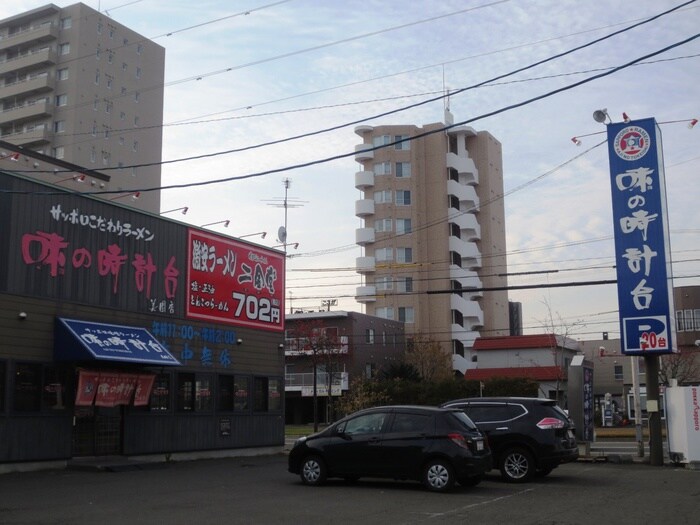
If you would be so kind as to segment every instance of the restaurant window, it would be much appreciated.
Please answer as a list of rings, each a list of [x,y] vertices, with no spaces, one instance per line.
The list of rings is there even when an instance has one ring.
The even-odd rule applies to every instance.
[[[617,380],[623,380],[624,376],[623,375],[623,366],[621,365],[614,365],[614,379]]]
[[[151,411],[167,411],[170,407],[170,376],[167,374],[160,374],[156,375],[151,393],[149,404]]]
[[[254,401],[253,410],[256,412],[266,412],[268,409],[268,379],[264,377],[254,377]]]
[[[272,378],[268,380],[268,411],[280,411],[282,408],[282,383],[280,379],[272,379]]]
[[[218,411],[233,411],[234,407],[234,377],[229,375],[220,375],[218,382]]]
[[[68,377],[68,370],[65,368],[61,368],[53,366],[46,366],[44,371],[42,395],[43,394],[44,407],[50,410],[62,410],[66,408],[66,396]]]
[[[18,363],[15,368],[14,386],[13,388],[14,410],[21,412],[32,412],[39,411],[41,407],[41,364]]]
[[[213,403],[211,385],[211,379],[208,377],[197,378],[195,382],[195,393],[194,406],[196,412],[211,411]]]
[[[250,384],[250,378],[246,376],[242,376],[236,375],[234,381],[234,411],[249,411]]]
[[[195,378],[194,374],[188,373],[180,373],[177,377],[177,411],[194,411],[194,388]]]

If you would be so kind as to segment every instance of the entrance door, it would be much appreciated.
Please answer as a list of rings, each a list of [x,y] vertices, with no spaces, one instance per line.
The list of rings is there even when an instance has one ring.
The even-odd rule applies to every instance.
[[[122,451],[122,407],[75,406],[73,434],[73,456],[91,456],[120,455]]]

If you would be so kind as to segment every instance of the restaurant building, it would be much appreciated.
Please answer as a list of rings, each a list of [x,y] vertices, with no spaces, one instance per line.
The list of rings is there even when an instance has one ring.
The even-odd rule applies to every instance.
[[[103,455],[176,457],[177,453],[214,453],[280,447],[284,444],[284,258],[283,252],[218,234],[132,208],[48,184],[11,171],[13,158],[0,158],[0,398],[0,464],[69,460],[74,457]]]

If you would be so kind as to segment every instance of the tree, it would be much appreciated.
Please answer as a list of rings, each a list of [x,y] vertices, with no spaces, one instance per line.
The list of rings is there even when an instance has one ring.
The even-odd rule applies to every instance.
[[[298,322],[295,328],[295,332],[297,351],[308,358],[312,367],[313,379],[313,414],[314,432],[318,431],[319,418],[318,411],[318,370],[322,367],[325,373],[325,388],[328,398],[328,405],[332,408],[332,387],[335,379],[339,376],[341,368],[340,364],[341,356],[345,353],[340,343],[337,333],[326,328],[321,320]]]
[[[700,355],[697,351],[684,349],[681,348],[678,353],[663,355],[660,360],[659,377],[659,381],[666,385],[670,385],[670,379],[676,379],[679,385],[697,381],[700,377]]]
[[[421,379],[425,381],[439,381],[453,377],[452,363],[450,355],[444,352],[440,344],[432,339],[422,337],[420,334],[416,334],[413,339],[409,343],[404,358],[404,362],[416,369]]]

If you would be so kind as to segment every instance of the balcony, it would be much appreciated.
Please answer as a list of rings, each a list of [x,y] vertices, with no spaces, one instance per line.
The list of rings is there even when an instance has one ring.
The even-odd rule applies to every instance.
[[[356,231],[356,244],[363,246],[374,243],[375,241],[375,232],[374,228],[357,228]]]
[[[360,286],[356,288],[356,294],[355,298],[357,302],[363,303],[374,302],[377,300],[376,295],[376,286],[372,285],[368,285],[364,286]]]
[[[375,213],[375,201],[372,199],[362,199],[356,201],[355,206],[355,215],[358,217],[364,217],[372,215]]]
[[[374,157],[374,151],[370,149],[374,147],[370,144],[360,144],[355,146],[355,161],[360,162],[373,159]]]
[[[31,130],[23,131],[1,136],[0,139],[17,146],[27,147],[50,143],[53,138],[53,134],[46,125],[42,127],[38,127]]]
[[[56,52],[48,48],[45,48],[40,50],[22,55],[17,57],[0,63],[0,75],[4,75],[11,72],[18,72],[22,70],[52,65],[56,63]]]
[[[475,243],[465,241],[453,236],[449,236],[449,250],[458,253],[462,259],[462,267],[468,269],[481,268],[481,254]]]
[[[464,321],[464,325],[472,329],[476,327],[482,327],[484,322],[484,314],[478,302],[465,299],[455,294],[450,294],[450,303],[451,309],[458,311],[462,314]]]
[[[285,391],[301,391],[303,397],[308,397],[313,396],[314,375],[312,371],[308,373],[297,373],[285,374]],[[331,395],[336,396],[340,396],[342,391],[348,391],[349,381],[349,376],[348,372],[339,372],[331,374]],[[325,372],[317,372],[316,377],[316,396],[328,396],[328,384],[329,374]]]
[[[358,135],[362,137],[367,133],[371,133],[374,129],[374,127],[367,125],[359,125],[354,128],[354,132]]]
[[[464,241],[477,241],[481,239],[480,226],[476,217],[476,216],[470,213],[461,213],[451,209],[449,212],[449,222],[460,227],[460,238]]]
[[[356,258],[356,272],[362,274],[371,273],[375,272],[375,257],[371,256],[365,256]]]
[[[53,90],[53,78],[48,74],[43,74],[34,78],[9,84],[5,84],[0,92],[0,99],[20,96],[25,97],[39,93]]]
[[[472,300],[483,297],[483,291],[479,291],[483,286],[482,282],[477,272],[453,266],[450,269],[450,279],[459,282],[462,287],[461,292],[462,297]]]
[[[453,195],[458,198],[460,205],[460,211],[474,213],[479,211],[480,200],[473,186],[462,184],[453,180],[448,180],[447,190],[449,195]]]
[[[478,184],[478,173],[473,159],[466,156],[459,156],[454,153],[446,153],[446,162],[447,168],[455,169],[458,173],[459,177],[459,183],[463,184],[476,185]]]
[[[43,100],[5,110],[0,112],[0,125],[15,121],[18,122],[25,120],[37,119],[43,117],[47,117],[52,115],[53,106],[48,100]]]
[[[451,336],[452,338],[460,341],[463,345],[465,349],[465,355],[467,355],[466,349],[473,347],[475,340],[480,337],[480,332],[466,329],[458,325],[452,325],[452,332]]]
[[[371,171],[360,171],[355,173],[355,185],[356,189],[363,191],[370,188],[374,187],[374,180],[375,174]]]
[[[33,27],[27,30],[0,39],[0,51],[2,51],[13,47],[25,45],[35,42],[39,43],[53,41],[58,38],[58,26],[48,23],[39,26]]]

